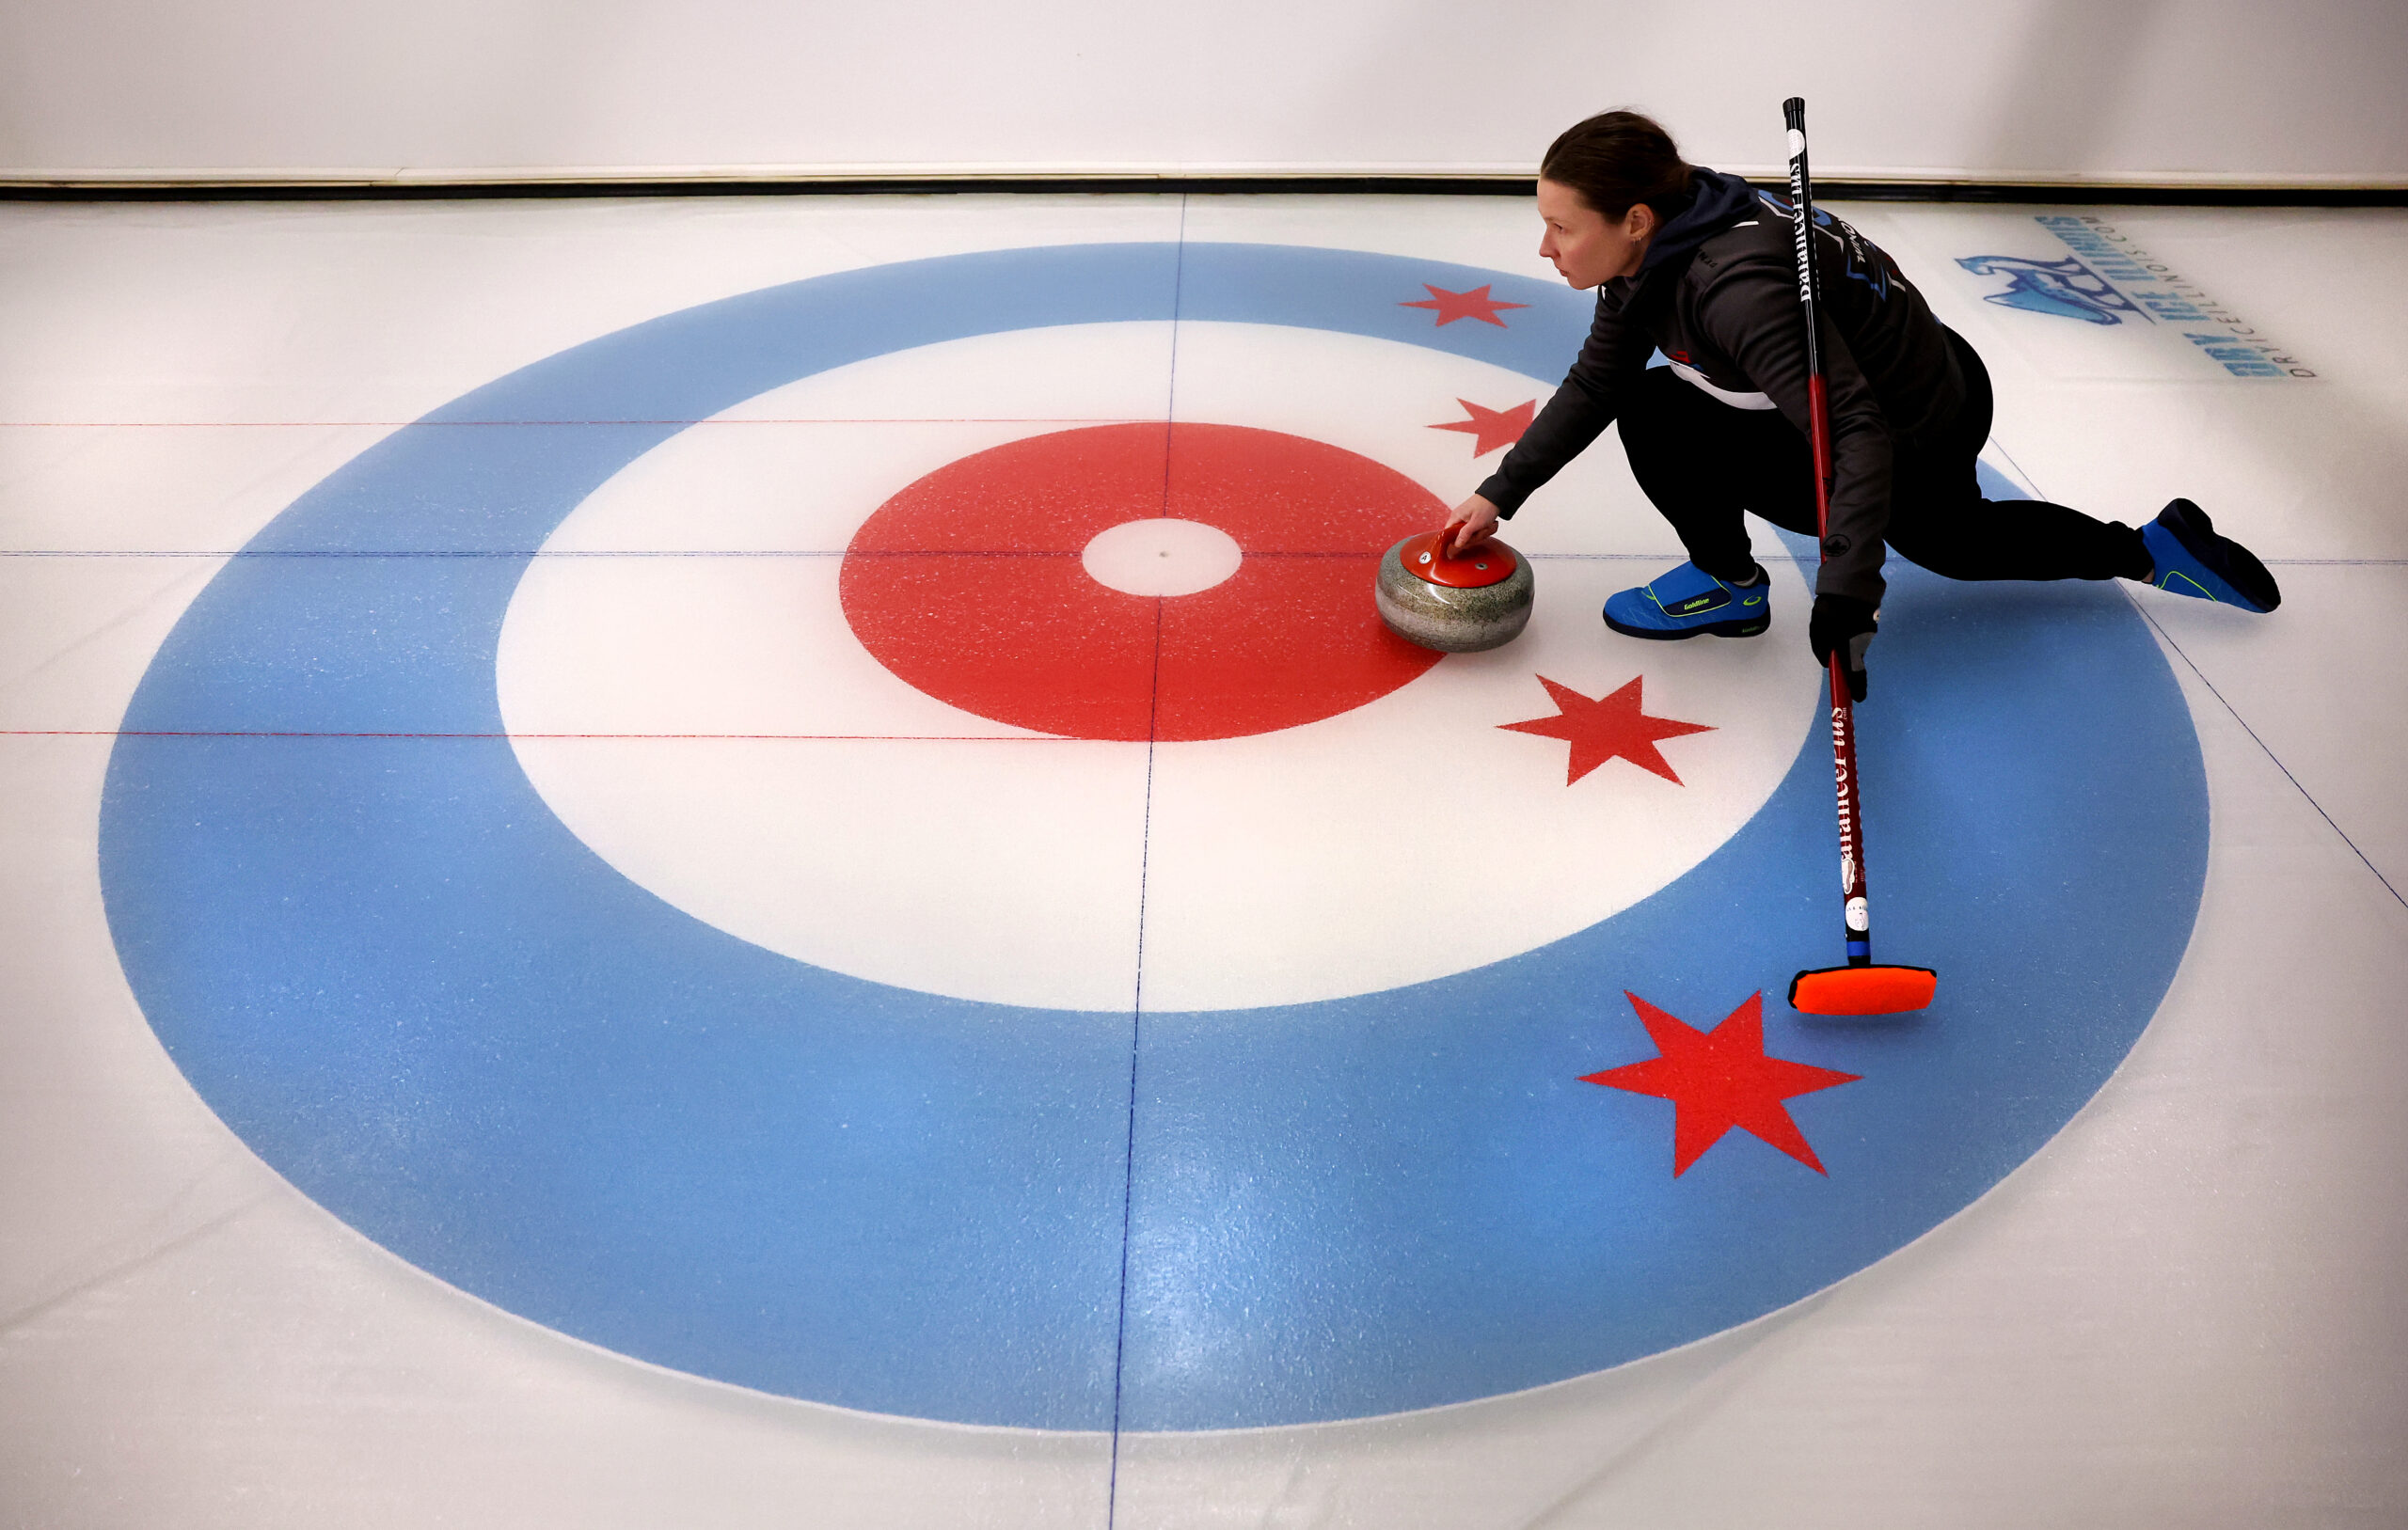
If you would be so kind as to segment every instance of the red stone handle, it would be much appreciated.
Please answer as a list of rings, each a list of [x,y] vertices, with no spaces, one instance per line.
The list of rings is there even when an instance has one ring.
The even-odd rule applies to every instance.
[[[1481,588],[1502,582],[1514,575],[1519,562],[1507,544],[1485,538],[1472,551],[1456,555],[1448,548],[1456,529],[1451,525],[1427,537],[1414,539],[1402,544],[1403,560],[1408,571],[1426,582],[1449,588],[1465,589]]]

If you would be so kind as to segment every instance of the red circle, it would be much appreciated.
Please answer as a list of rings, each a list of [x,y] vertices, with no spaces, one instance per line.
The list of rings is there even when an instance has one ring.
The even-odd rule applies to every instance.
[[[1147,423],[1089,427],[1032,437],[961,458],[909,485],[870,516],[849,544],[840,572],[841,606],[857,638],[893,673],[930,696],[993,720],[1075,738],[1199,740],[1269,733],[1340,714],[1402,686],[1440,657],[1393,636],[1379,620],[1372,593],[1378,560],[1390,544],[1444,515],[1441,501],[1402,474],[1334,446],[1275,432],[1227,425]],[[1170,597],[1136,596],[1102,586],[1085,572],[1081,553],[1097,533],[1130,521],[1164,517],[1198,521],[1229,534],[1244,553],[1238,573],[1204,591]]]

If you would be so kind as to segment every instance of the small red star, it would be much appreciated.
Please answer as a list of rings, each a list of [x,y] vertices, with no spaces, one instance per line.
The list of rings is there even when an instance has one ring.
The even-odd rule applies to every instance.
[[[1761,992],[1752,996],[1710,1032],[1701,1032],[1626,991],[1626,995],[1660,1052],[1655,1059],[1583,1076],[1583,1081],[1674,1101],[1674,1174],[1677,1177],[1735,1126],[1821,1173],[1827,1173],[1782,1102],[1785,1098],[1856,1080],[1859,1076],[1767,1056],[1764,1050]]]
[[[1467,419],[1431,425],[1431,429],[1465,433],[1475,436],[1475,458],[1517,442],[1533,419],[1537,402],[1533,399],[1505,411],[1495,411],[1458,398],[1458,404],[1467,412]]]
[[[1500,310],[1525,308],[1529,305],[1494,300],[1489,295],[1492,283],[1463,292],[1453,292],[1424,283],[1425,289],[1431,295],[1429,300],[1404,302],[1398,306],[1434,309],[1437,313],[1436,324],[1442,326],[1462,318],[1472,318],[1500,327],[1508,327],[1496,314]]]
[[[1566,740],[1570,744],[1567,786],[1618,755],[1676,784],[1684,784],[1656,748],[1656,740],[1713,730],[1711,726],[1645,716],[1641,709],[1642,675],[1605,697],[1593,701],[1544,676],[1538,677],[1559,708],[1559,716],[1500,725],[1503,729]]]

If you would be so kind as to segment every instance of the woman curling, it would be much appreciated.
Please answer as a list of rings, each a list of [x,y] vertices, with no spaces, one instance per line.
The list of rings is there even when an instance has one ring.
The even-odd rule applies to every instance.
[[[1598,290],[1592,330],[1563,383],[1493,475],[1449,516],[1458,549],[1482,539],[1614,421],[1637,481],[1680,538],[1689,559],[1646,584],[1612,595],[1603,616],[1616,633],[1652,639],[1756,636],[1769,624],[1769,582],[1752,557],[1743,512],[1808,536],[1817,529],[1808,429],[1808,368],[1787,203],[1737,179],[1683,163],[1665,130],[1637,112],[1613,111],[1583,120],[1554,141],[1542,163],[1536,200],[1545,229],[1539,250],[1575,290]],[[2261,562],[2180,497],[2138,530],[2045,501],[1984,499],[1974,471],[1993,414],[1988,373],[1968,342],[1941,323],[1889,258],[1845,222],[1817,211],[1820,341],[1831,424],[1834,481],[1809,634],[1818,663],[1841,651],[1859,701],[1883,590],[1884,544],[1930,571],[1958,580],[2124,577],[2261,612],[2275,608],[2280,592]]]

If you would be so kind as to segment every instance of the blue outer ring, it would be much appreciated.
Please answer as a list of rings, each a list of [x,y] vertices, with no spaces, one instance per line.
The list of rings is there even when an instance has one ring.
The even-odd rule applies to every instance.
[[[1779,1002],[1789,971],[1836,959],[1835,854],[1818,737],[1753,821],[1662,894],[1561,942],[1443,981],[1287,1010],[1146,1016],[1135,1029],[1138,1115],[1130,1134],[1131,1018],[954,1002],[812,968],[722,935],[629,884],[555,820],[499,738],[258,737],[265,733],[499,733],[495,643],[528,551],[616,470],[689,421],[814,371],[911,346],[1006,329],[1180,316],[1368,334],[1553,375],[1576,343],[1586,306],[1561,290],[1497,273],[1354,252],[1266,246],[1127,244],[1011,251],[909,262],[799,282],[688,309],[582,344],[482,387],[380,443],[302,497],[218,575],[163,645],[131,705],[105,786],[100,860],[113,933],[144,1012],[202,1097],[267,1161],[333,1213],[408,1261],[515,1313],[643,1360],[780,1394],[931,1419],[1064,1428],[1184,1429],[1357,1416],[1486,1396],[1605,1368],[1756,1317],[1864,1267],[1963,1207],[2054,1134],[2118,1064],[2155,1009],[2185,948],[2204,874],[2208,808],[2196,741],[2174,678],[2129,606],[2094,587],[1953,586],[1899,569],[1862,728],[1882,949],[1941,970],[1941,1003],[1922,1018],[1857,1025],[1801,1020]],[[1708,1026],[1766,987],[1769,1049],[1864,1079],[1790,1102],[1829,1177],[1736,1133],[1673,1179],[1670,1104],[1578,1083],[1578,1074],[1654,1055],[1621,989]],[[1428,282],[1461,292],[1483,282],[1528,308],[1505,329],[1398,306]],[[1123,1272],[1124,1152],[1135,1150]]]

